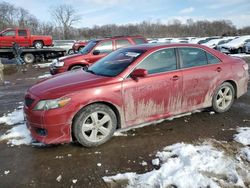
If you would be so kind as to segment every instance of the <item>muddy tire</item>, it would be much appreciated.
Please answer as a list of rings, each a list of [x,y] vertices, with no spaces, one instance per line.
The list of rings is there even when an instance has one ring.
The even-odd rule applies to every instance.
[[[44,45],[42,41],[35,41],[33,45],[36,49],[42,49]]]
[[[73,125],[73,133],[77,141],[82,145],[86,147],[92,147],[100,145],[108,141],[112,136],[117,126],[117,120],[116,116],[114,112],[111,108],[106,105],[102,104],[93,104],[82,109],[77,115],[74,120]]]
[[[215,112],[220,113],[227,112],[225,111],[229,110],[232,105],[234,101],[235,95],[235,90],[233,86],[230,83],[226,82],[224,83],[216,89],[215,93],[212,100],[212,107]]]

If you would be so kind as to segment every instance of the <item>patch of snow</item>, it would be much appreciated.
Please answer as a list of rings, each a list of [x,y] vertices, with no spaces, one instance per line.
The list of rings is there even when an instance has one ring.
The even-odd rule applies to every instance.
[[[101,163],[97,163],[97,166],[100,167],[103,165]]]
[[[250,147],[244,147],[246,148],[242,148],[240,152],[240,156],[241,156],[249,162],[250,162]]]
[[[38,64],[34,65],[34,67],[42,68],[46,68],[51,67],[49,66],[53,63],[51,61],[50,63],[46,63]]]
[[[70,157],[72,157],[72,154],[68,154],[67,156]]]
[[[127,134],[122,132],[123,131],[117,130],[114,134],[113,136],[127,136]]]
[[[237,57],[250,57],[250,54],[241,53],[239,54],[230,54],[230,56]]]
[[[152,160],[152,164],[155,166],[159,166],[160,162],[159,158],[154,159]]]
[[[72,180],[73,184],[76,184],[78,180],[76,179],[74,179]]]
[[[56,181],[60,182],[62,178],[62,175],[59,175],[56,179]]]
[[[147,166],[147,162],[143,161],[141,163],[142,166]]]
[[[209,114],[212,115],[216,113],[214,111],[210,111]]]
[[[246,146],[249,145],[250,145],[250,127],[239,127],[241,128],[237,128],[237,130],[238,134],[234,135],[234,140]]]
[[[3,174],[7,175],[11,172],[8,170],[7,170],[3,172],[5,173]]]
[[[47,74],[43,74],[45,75],[38,76],[38,79],[42,79],[52,77],[52,75],[48,73]]]
[[[32,140],[32,138],[29,130],[27,129],[26,124],[21,124],[13,127],[9,130],[3,135],[0,137],[0,141],[7,140],[9,141],[6,143],[13,145],[23,145],[23,144],[27,145],[31,144]]]
[[[236,186],[245,187],[243,180],[249,180],[250,176],[249,173],[245,173],[247,177],[241,177],[242,173],[238,173],[239,169],[244,169],[246,167],[236,160],[231,158],[215,148],[208,144],[197,145],[197,146],[189,144],[178,143],[164,148],[162,152],[158,152],[156,156],[161,160],[161,165],[159,169],[148,172],[144,174],[128,173],[107,177],[103,177],[105,182],[128,182],[127,187],[166,187],[173,186],[180,188],[193,187],[191,188],[208,187],[214,188],[221,187],[228,187]],[[244,170],[247,172],[249,169]]]
[[[9,113],[8,114],[1,117],[0,118],[0,124],[14,125],[19,123],[23,123],[24,122],[24,118],[23,111],[22,109],[17,109],[19,110],[14,110],[13,112]]]

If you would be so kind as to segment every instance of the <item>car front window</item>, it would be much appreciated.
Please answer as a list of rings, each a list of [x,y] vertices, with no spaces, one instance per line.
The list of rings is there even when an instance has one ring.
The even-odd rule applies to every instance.
[[[81,51],[80,49],[80,53],[84,55],[87,54],[97,45],[98,41],[90,41]]]
[[[111,53],[107,56],[101,59],[95,63],[91,66],[89,68],[87,71],[92,73],[98,75],[113,77],[121,73],[122,72],[132,63],[138,58],[145,52],[145,50],[133,49],[121,49]]]

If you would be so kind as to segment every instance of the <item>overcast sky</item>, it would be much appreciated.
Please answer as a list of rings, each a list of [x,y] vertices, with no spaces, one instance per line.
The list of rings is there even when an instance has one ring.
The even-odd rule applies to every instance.
[[[29,10],[29,12],[37,17],[40,21],[51,21],[49,10],[50,8],[59,4],[70,4],[78,11],[81,16],[82,20],[74,26],[79,27],[90,27],[94,25],[101,25],[114,23],[118,24],[137,23],[146,20],[156,21],[159,20],[163,23],[167,23],[175,18],[184,22],[186,19],[191,18],[194,20],[214,20],[229,19],[239,28],[246,26],[250,26],[250,0],[8,0],[6,1]]]

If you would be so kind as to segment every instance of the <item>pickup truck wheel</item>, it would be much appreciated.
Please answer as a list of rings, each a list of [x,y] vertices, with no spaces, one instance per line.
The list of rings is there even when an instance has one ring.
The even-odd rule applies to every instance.
[[[35,41],[33,45],[36,49],[42,49],[43,47],[43,42],[41,41]]]
[[[35,56],[34,55],[30,53],[26,53],[25,55],[24,53],[23,59],[26,64],[30,64],[34,63],[35,59]]]
[[[106,105],[102,104],[92,104],[82,109],[75,118],[73,125],[73,133],[75,137],[79,143],[86,147],[90,147],[97,146],[104,143],[109,140],[112,136],[117,126],[117,120],[116,116],[114,112],[111,108]]]

